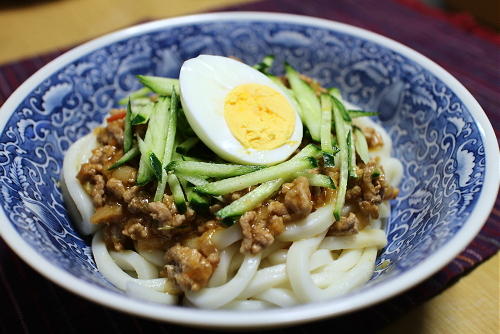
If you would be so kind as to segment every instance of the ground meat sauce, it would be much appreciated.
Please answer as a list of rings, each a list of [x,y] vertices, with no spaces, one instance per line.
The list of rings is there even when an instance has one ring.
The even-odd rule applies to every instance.
[[[210,212],[203,215],[189,208],[183,213],[179,212],[170,194],[166,192],[161,201],[156,202],[152,200],[156,184],[140,187],[135,184],[138,161],[136,160],[112,170],[108,168],[123,155],[123,117],[109,122],[106,127],[95,129],[99,146],[94,149],[88,162],[82,165],[77,177],[91,198],[96,210],[90,221],[95,224],[103,224],[104,239],[108,249],[118,251],[132,249],[165,251],[165,265],[160,274],[170,279],[182,291],[196,291],[206,286],[219,261],[219,252],[210,239],[215,231],[224,227],[214,216],[215,212],[252,190],[253,187],[223,196],[223,202],[210,206]],[[334,199],[336,194],[335,190],[310,186],[307,177],[299,177],[291,182],[283,184],[279,192],[273,197],[254,209],[243,214],[239,220],[243,236],[240,252],[256,254],[273,243],[276,236],[283,232],[287,224],[307,216],[313,211]],[[328,233],[332,235],[347,235],[356,233],[367,225],[369,218],[378,218],[378,206],[382,201],[396,197],[398,191],[386,182],[382,168],[376,159],[366,164],[358,164],[359,177],[349,182],[345,203],[353,208],[350,213],[333,224]],[[339,176],[338,168],[320,168],[309,172],[328,174],[337,184]],[[379,136],[374,129],[365,131],[373,139],[369,141],[371,147],[380,145]],[[124,111],[118,109],[111,111],[111,115]]]
[[[362,130],[366,138],[369,149],[377,149],[382,147],[384,143],[382,138],[380,134],[373,128],[370,127],[366,127],[366,128]]]
[[[327,233],[330,235],[347,235],[356,234],[366,226],[371,218],[375,219],[379,218],[379,206],[383,201],[394,199],[398,194],[398,189],[391,186],[385,179],[382,166],[380,166],[379,159],[376,158],[366,164],[360,163],[357,166],[357,171],[358,177],[354,179],[350,179],[348,185],[345,200],[345,204],[351,207],[351,212],[332,225]],[[329,176],[336,177],[335,171]]]

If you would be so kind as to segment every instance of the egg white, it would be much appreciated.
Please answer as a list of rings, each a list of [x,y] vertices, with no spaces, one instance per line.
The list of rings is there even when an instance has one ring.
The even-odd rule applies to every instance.
[[[193,130],[204,143],[219,156],[226,160],[238,163],[270,165],[286,160],[297,148],[301,144],[303,128],[298,112],[295,106],[285,92],[265,75],[247,65],[236,60],[220,56],[202,55],[184,62],[181,68],[179,77],[181,100],[186,117]],[[251,83],[268,86],[282,94],[294,109],[295,115],[295,124],[294,131],[286,144],[271,150],[260,150],[244,147],[233,135],[224,118],[224,106],[225,98],[230,91],[238,86]]]

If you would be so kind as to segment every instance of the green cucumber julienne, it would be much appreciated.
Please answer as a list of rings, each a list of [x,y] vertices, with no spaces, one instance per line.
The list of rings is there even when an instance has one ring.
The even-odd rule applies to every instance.
[[[134,125],[144,124],[147,123],[154,108],[154,103],[149,103],[144,105],[140,105],[132,106],[132,119],[131,124]]]
[[[246,188],[257,184],[281,178],[288,179],[296,173],[307,169],[311,169],[317,167],[317,160],[311,157],[306,157],[299,159],[292,159],[282,163],[243,175],[212,182],[205,185],[195,187],[194,190],[201,193],[213,195],[222,195]]]
[[[224,178],[241,175],[256,171],[264,168],[264,166],[243,165],[225,164],[210,163],[206,162],[184,161],[173,161],[166,167],[167,171],[172,171],[177,174],[184,175],[200,176],[211,177]]]
[[[321,109],[321,131],[320,135],[321,149],[325,152],[332,153],[333,151],[331,131],[332,117],[332,107],[331,96],[324,94],[320,95]]]
[[[265,74],[268,74],[268,69],[272,66],[275,57],[272,55],[268,55],[264,57],[261,62],[253,66],[256,69],[261,72]]]
[[[176,152],[180,154],[185,154],[190,150],[199,142],[199,138],[197,137],[190,137],[176,147]]]
[[[352,132],[352,128],[350,124],[346,126],[350,127],[349,128],[347,137],[348,155],[348,163],[349,177],[356,178],[358,177],[356,167],[356,155],[354,142]]]
[[[170,174],[171,175],[167,175],[169,187],[172,193],[172,196],[177,209],[181,214],[185,212],[187,208],[185,196],[182,187],[176,175]]]
[[[150,117],[150,121],[148,123],[148,127],[146,131],[146,138],[148,138],[147,134],[151,133],[150,141],[145,143],[149,144],[149,148],[150,153],[154,153],[160,162],[164,161],[163,160],[163,156],[168,133],[168,128],[170,115],[169,110],[169,103],[168,99],[160,98],[155,106],[155,110]]]
[[[194,191],[192,187],[187,186],[186,188],[185,186],[186,191],[185,192],[187,200],[191,208],[192,207],[197,213],[199,212],[203,214],[208,214],[209,212],[210,200],[204,195],[198,193]]]
[[[147,150],[148,150],[146,143],[137,135],[137,141],[141,156],[140,158],[136,181],[137,185],[144,185],[148,183],[153,177],[153,171],[150,164],[149,157]]]
[[[320,96],[321,108],[321,131],[320,136],[321,144],[321,148],[323,152],[323,158],[325,167],[333,167],[335,163],[334,158],[335,153],[333,148],[332,139],[331,126],[332,128],[332,99],[328,94],[323,94]]]
[[[197,176],[187,175],[183,175],[179,174],[178,177],[190,183],[195,186],[200,186],[209,183],[205,178]]]
[[[308,158],[319,158],[321,155],[321,151],[315,144],[309,144],[306,146],[287,162],[302,160]],[[201,175],[196,176],[192,175],[186,175],[180,174],[179,176],[186,179],[189,182],[197,186],[197,187],[208,186],[211,184],[203,178],[199,176]],[[273,179],[276,179],[282,177],[282,175],[279,175]],[[262,170],[265,170],[273,167],[268,167]],[[289,176],[296,176],[291,173],[290,173]],[[274,178],[269,178],[270,181]],[[280,165],[276,165],[275,167]],[[197,191],[197,189],[194,190]],[[281,165],[284,163],[280,164]],[[236,178],[231,178],[234,179]],[[256,182],[259,183],[261,182]]]
[[[161,162],[154,152],[152,152],[149,154],[150,164],[152,169],[155,177],[158,181],[162,176],[162,164]]]
[[[321,108],[320,103],[313,90],[307,83],[300,78],[299,73],[288,64],[285,64],[286,75],[299,105],[301,109],[301,116],[303,121],[308,129],[313,140],[320,141]]]
[[[137,75],[138,80],[145,86],[152,90],[154,92],[161,96],[171,96],[174,89],[176,93],[179,94],[179,83],[178,79],[159,77],[155,76]]]
[[[201,162],[202,160],[200,158],[189,156],[184,155],[180,155],[180,160],[185,161],[190,161]],[[176,149],[176,153],[180,154],[181,153],[177,152],[177,147]]]
[[[340,151],[339,152],[339,158],[337,162],[340,168],[340,174],[337,195],[334,210],[334,215],[337,221],[340,220],[341,211],[344,205],[348,178],[348,149],[345,121],[342,114],[342,103],[337,98],[333,97],[333,113],[337,140]]]
[[[230,217],[237,217],[256,207],[279,190],[281,186],[285,181],[284,177],[269,181],[263,183],[256,188],[217,212],[215,216],[229,222],[234,224],[234,220],[226,220]],[[325,187],[335,189],[334,181],[327,175],[318,174],[302,173],[301,176],[307,177],[311,186]]]
[[[353,118],[369,116],[374,116],[378,115],[378,112],[369,112],[361,110],[355,110],[349,109],[348,112],[350,117]]]
[[[124,153],[126,153],[132,148],[133,142],[133,135],[132,122],[131,124],[132,118],[132,111],[131,102],[129,99],[127,106],[126,114],[124,124],[124,139],[123,143]]]
[[[294,160],[301,159],[307,157],[319,158],[320,157],[322,152],[321,151],[316,145],[312,144],[309,144],[306,146],[294,156],[289,160]]]
[[[163,156],[167,134],[167,129],[169,117],[168,100],[161,98],[155,103],[154,109],[150,117],[144,140],[143,142],[139,142],[139,146],[141,153],[141,159],[138,172],[137,181],[138,185],[144,185],[151,181],[155,175],[158,176],[158,170],[156,173],[151,164],[154,160],[152,153],[155,155],[158,160],[163,158]]]
[[[263,183],[256,188],[217,212],[216,215],[218,218],[225,219],[229,217],[236,217],[240,216],[246,212],[256,207],[260,204],[265,200],[273,195],[281,186],[285,181],[282,177],[274,180],[268,181]]]
[[[356,149],[357,152],[363,162],[363,163],[367,164],[370,160],[368,146],[365,136],[361,129],[357,127],[353,127],[354,141]]]
[[[328,91],[331,96],[339,102],[341,103],[337,106],[339,106],[341,114],[343,118],[346,122],[352,122],[352,120],[349,113],[345,107],[343,103],[342,97],[339,89],[335,88],[330,88]]]
[[[189,206],[190,207],[196,211],[194,212],[200,213],[204,215],[210,215],[209,205],[210,207],[210,202],[209,198],[205,195],[199,194],[193,191],[193,186],[190,186],[187,181],[183,178],[178,176],[177,178],[183,190],[184,190],[185,198]],[[178,157],[173,157],[176,159]]]
[[[313,186],[327,188],[336,189],[335,183],[334,182],[331,178],[330,176],[322,174],[313,174],[305,172],[306,173],[301,173],[297,175],[299,176],[303,176],[307,178],[310,186]]]
[[[336,98],[337,100],[342,101],[342,99],[340,91],[338,88],[333,87],[329,89],[328,88],[328,93],[332,96]]]
[[[346,143],[348,166],[348,174],[350,177],[357,178],[356,165],[356,156],[354,142],[352,136],[352,120],[348,112],[343,103],[341,95],[339,90],[335,88],[331,88],[329,92],[335,102],[335,105],[339,112],[342,116],[344,122],[343,122],[345,130],[343,133],[343,137],[347,132],[346,139]],[[337,120],[335,117],[335,123]],[[340,135],[337,133],[337,137]],[[337,125],[336,130],[337,132]]]
[[[124,164],[139,155],[140,151],[139,152],[139,147],[136,145],[134,145],[134,146],[118,160],[111,166],[108,168],[109,170],[114,169]]]
[[[132,106],[143,106],[149,104],[154,104],[155,101],[152,100],[152,97],[146,96],[148,97],[141,97],[134,99],[131,100]]]
[[[161,173],[155,194],[154,199],[156,201],[160,201],[163,197],[163,196],[168,178],[167,172],[165,168],[172,159],[174,152],[177,124],[177,111],[178,99],[177,95],[174,90],[171,97],[170,103],[168,123],[166,131],[167,137],[164,143],[164,149],[163,153],[161,169]]]
[[[129,100],[134,100],[146,97],[147,96],[151,93],[151,90],[147,87],[143,87],[131,93],[127,96],[118,101],[118,104],[122,105],[126,105],[127,104]]]

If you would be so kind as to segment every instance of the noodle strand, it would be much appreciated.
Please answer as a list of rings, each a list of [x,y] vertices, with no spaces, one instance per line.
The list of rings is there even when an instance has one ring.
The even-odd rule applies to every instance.
[[[196,292],[190,291],[185,293],[186,297],[194,304],[199,307],[213,309],[218,308],[228,303],[237,297],[245,288],[252,279],[257,271],[261,258],[261,254],[255,255],[246,255],[236,275],[228,282],[220,286],[206,288]]]

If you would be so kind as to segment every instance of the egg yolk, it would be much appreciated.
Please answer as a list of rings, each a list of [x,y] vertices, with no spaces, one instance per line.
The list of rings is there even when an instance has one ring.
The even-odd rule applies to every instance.
[[[295,113],[293,108],[283,94],[268,86],[257,84],[244,84],[234,88],[226,95],[224,106],[224,116],[228,126],[232,133],[236,138],[244,147],[262,150],[270,150],[281,146],[287,142],[293,133],[295,126]]]

